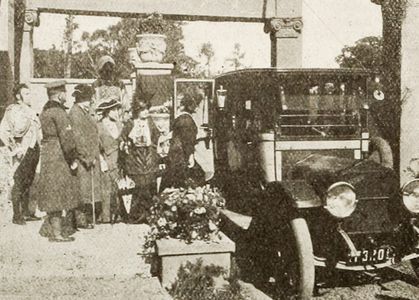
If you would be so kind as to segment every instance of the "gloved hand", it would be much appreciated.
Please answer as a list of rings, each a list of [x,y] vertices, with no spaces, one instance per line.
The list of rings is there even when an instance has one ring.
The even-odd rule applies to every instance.
[[[195,161],[194,154],[192,154],[189,156],[188,163],[188,168],[193,168],[195,164]]]
[[[70,165],[70,169],[73,171],[77,169],[78,167],[78,165],[76,161],[72,161],[74,162]]]

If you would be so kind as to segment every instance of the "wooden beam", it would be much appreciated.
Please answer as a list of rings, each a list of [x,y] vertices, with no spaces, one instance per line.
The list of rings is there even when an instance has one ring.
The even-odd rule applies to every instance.
[[[257,22],[262,22],[267,18],[275,17],[275,4],[277,0],[175,0],[120,0],[116,1],[112,0],[27,0],[27,7],[30,9],[38,9],[39,12],[60,13],[82,15],[100,15],[125,17],[136,16],[143,16],[155,12],[159,12],[169,19],[199,21],[199,20],[218,21]]]

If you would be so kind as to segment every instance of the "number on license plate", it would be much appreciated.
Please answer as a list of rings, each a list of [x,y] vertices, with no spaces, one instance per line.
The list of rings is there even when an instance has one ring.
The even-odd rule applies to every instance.
[[[391,250],[388,248],[380,248],[376,249],[366,249],[358,251],[359,256],[354,257],[350,257],[348,261],[348,264],[355,265],[359,265],[373,263],[377,263],[384,262],[391,258]]]

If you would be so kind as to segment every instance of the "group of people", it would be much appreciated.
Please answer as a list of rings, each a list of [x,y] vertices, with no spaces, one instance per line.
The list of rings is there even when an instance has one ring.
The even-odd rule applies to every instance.
[[[193,96],[185,95],[182,101],[183,112],[176,118],[172,126],[172,134],[168,156],[162,157],[158,152],[158,146],[162,133],[156,125],[149,113],[150,103],[145,99],[133,99],[130,113],[131,117],[125,120],[121,109],[123,105],[117,93],[112,92],[113,85],[105,85],[103,89],[84,84],[76,85],[73,93],[74,103],[68,113],[66,105],[66,81],[60,80],[45,84],[48,99],[38,118],[30,106],[30,93],[27,85],[21,83],[15,87],[16,103],[8,107],[0,125],[0,138],[10,151],[14,167],[14,183],[11,194],[13,206],[13,224],[24,225],[27,221],[40,220],[36,217],[33,203],[46,214],[39,233],[53,242],[66,242],[75,240],[71,235],[80,228],[85,229],[92,229],[95,223],[110,223],[121,221],[132,223],[141,223],[146,222],[148,211],[153,202],[153,196],[168,187],[187,187],[193,181],[198,185],[204,182],[204,174],[194,160],[194,149],[196,141],[197,127],[191,114],[196,110],[198,103]],[[108,70],[113,68],[114,64],[112,58],[106,57],[98,61],[100,70]],[[123,200],[124,194],[129,194],[131,198],[129,208]],[[121,189],[121,182],[132,182],[131,187],[125,185],[125,189]],[[161,177],[160,187],[156,184]],[[38,179],[34,181],[36,172]]]

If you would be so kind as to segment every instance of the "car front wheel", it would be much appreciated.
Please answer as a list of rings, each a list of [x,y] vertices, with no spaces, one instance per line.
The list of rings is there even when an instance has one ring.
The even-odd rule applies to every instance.
[[[280,247],[281,267],[276,270],[277,272],[276,280],[278,280],[279,293],[283,295],[285,299],[310,299],[312,298],[315,281],[315,273],[313,249],[310,233],[305,218],[296,218],[291,220],[287,228],[283,230],[284,236],[280,239],[284,242]]]
[[[417,277],[419,278],[419,258],[415,258],[417,259],[413,259],[409,262],[411,262],[411,265]]]

